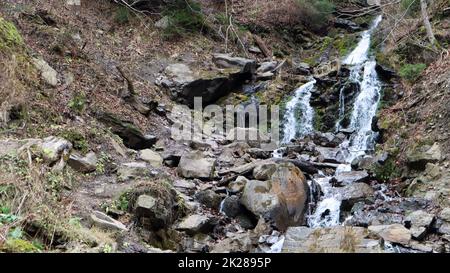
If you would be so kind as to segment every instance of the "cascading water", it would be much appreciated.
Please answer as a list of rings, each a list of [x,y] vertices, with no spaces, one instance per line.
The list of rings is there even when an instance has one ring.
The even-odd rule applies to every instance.
[[[371,28],[363,33],[361,40],[353,51],[345,58],[344,63],[350,66],[350,73],[349,80],[360,85],[360,92],[357,97],[354,104],[350,124],[348,129],[353,132],[349,140],[343,143],[340,147],[343,151],[347,151],[345,162],[351,163],[353,159],[360,155],[364,155],[366,151],[373,148],[376,133],[371,130],[372,120],[376,113],[380,97],[381,86],[375,69],[376,63],[369,55],[369,51],[371,39],[371,35],[382,19],[382,16],[378,16],[374,22]],[[335,191],[330,184],[331,178],[323,175],[315,180],[321,187],[323,195],[316,208],[313,214],[309,215],[308,220],[308,225],[313,228],[320,227],[334,226],[340,224],[340,213],[341,199],[339,195],[339,191]],[[344,116],[345,106],[344,107],[345,98],[342,87],[340,97],[340,110],[339,115],[340,119]],[[337,169],[335,175],[351,171],[351,164],[341,164]],[[340,129],[339,121],[336,128]],[[364,71],[361,77],[361,70]]]
[[[298,88],[295,92],[294,96],[286,105],[286,111],[284,117],[285,124],[284,127],[284,134],[282,142],[285,143],[289,143],[293,138],[305,136],[314,131],[313,126],[314,110],[310,104],[311,92],[316,82],[314,79]]]
[[[345,59],[343,63],[350,66],[350,81],[359,84],[361,90],[355,101],[351,117],[349,128],[353,133],[350,138],[349,143],[344,144],[348,147],[348,155],[346,160],[349,164],[355,158],[366,153],[366,151],[372,149],[376,133],[371,130],[372,120],[375,115],[380,98],[381,87],[376,70],[376,62],[369,56],[369,52],[372,34],[382,20],[381,14],[375,20],[369,30],[363,32],[361,40],[356,47]],[[360,71],[363,70],[362,77]],[[343,109],[342,104],[339,109]]]

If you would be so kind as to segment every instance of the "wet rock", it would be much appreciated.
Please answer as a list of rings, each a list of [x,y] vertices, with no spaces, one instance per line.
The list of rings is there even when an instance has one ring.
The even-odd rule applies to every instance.
[[[204,215],[198,214],[194,214],[182,219],[180,223],[176,225],[176,229],[180,231],[183,231],[190,235],[193,235],[197,233],[206,233],[210,231],[212,229],[211,220],[210,218]]]
[[[126,181],[132,179],[136,179],[134,178],[149,176],[150,174],[150,170],[148,165],[144,162],[130,162],[128,163],[122,163],[119,167],[117,171],[118,179],[120,181]]]
[[[78,171],[84,173],[88,173],[93,172],[96,170],[97,162],[97,158],[95,153],[94,152],[90,152],[83,157],[78,154],[73,153],[69,156],[68,163],[69,166]]]
[[[350,20],[340,18],[336,18],[334,22],[335,27],[342,28],[349,31],[357,31],[361,30],[361,27],[357,24]]]
[[[229,196],[224,199],[222,205],[222,212],[227,216],[233,218],[237,216],[242,213],[242,205],[240,204],[239,197],[235,196]]]
[[[230,130],[225,138],[229,141],[234,141],[247,143],[250,147],[255,148],[260,148],[262,143],[269,143],[270,139],[269,135],[259,131],[257,128],[244,128],[238,127]]]
[[[369,177],[369,174],[365,171],[352,171],[348,172],[344,172],[339,174],[335,176],[335,178],[338,184],[350,184],[354,183],[367,181]]]
[[[196,200],[207,207],[212,209],[219,210],[220,204],[222,201],[222,196],[218,194],[211,190],[203,190],[205,191],[200,191],[195,194],[195,196]]]
[[[277,164],[275,163],[269,163],[260,164],[253,169],[253,177],[257,180],[268,180],[272,177],[273,173],[277,170]]]
[[[407,246],[410,242],[412,235],[411,236],[411,231],[406,228],[402,225],[398,224],[395,224],[391,225],[387,225],[369,226],[368,229],[371,233],[375,234],[381,237],[385,240],[394,243],[396,243]]]
[[[128,148],[138,150],[150,148],[156,143],[157,139],[155,136],[149,135],[144,135],[135,125],[130,122],[122,120],[110,113],[102,112],[97,112],[96,115],[97,119],[103,123],[110,128],[113,133],[118,135],[123,140],[123,144]]]
[[[359,227],[349,227],[337,226],[330,228],[325,228],[313,229],[305,227],[289,227],[285,235],[285,240],[282,248],[282,252],[287,253],[370,253],[383,252],[379,241],[377,240],[368,239],[368,233],[367,229]]]
[[[368,202],[372,201],[374,193],[373,189],[368,185],[364,183],[353,183],[337,190],[341,193],[339,195],[342,200],[341,209],[345,211],[351,210],[354,205],[359,202]]]
[[[409,149],[406,153],[408,164],[411,168],[422,170],[424,170],[427,163],[432,163],[439,162],[442,158],[441,146],[437,143],[435,143],[431,146],[427,145],[420,146],[412,149]]]
[[[299,75],[310,75],[311,73],[311,68],[309,64],[302,62],[298,61],[298,59],[293,59],[292,63],[293,69],[293,73]]]
[[[308,196],[309,189],[303,174],[299,169],[292,164],[288,163],[284,163],[278,165],[276,170],[269,181],[264,181],[252,180],[247,182],[241,198],[241,203],[250,211],[255,215],[259,215],[273,222],[280,230],[284,230],[288,225],[303,224],[304,220],[304,213]]]
[[[167,227],[172,221],[172,212],[170,207],[167,207],[163,200],[154,197],[150,195],[140,195],[137,200],[135,206],[135,215],[144,226],[149,227],[154,230],[158,230]]]
[[[324,162],[335,163],[341,163],[345,161],[345,159],[340,148],[319,147],[318,147],[316,147],[316,151],[319,153],[319,157],[323,160],[320,160]]]
[[[243,191],[248,180],[246,177],[242,176],[238,176],[235,181],[230,182],[228,185],[228,191],[231,193],[235,194]]]
[[[216,163],[216,159],[206,157],[205,154],[200,151],[195,152],[184,153],[180,160],[178,167],[178,173],[182,176],[186,178],[193,178],[210,179],[214,176],[214,172]]]
[[[312,136],[312,140],[316,145],[324,147],[334,148],[339,146],[345,139],[346,138],[344,134],[340,134],[334,135],[336,134],[328,133],[317,132]]]
[[[33,58],[32,61],[35,66],[40,72],[41,76],[46,83],[55,88],[58,84],[58,74],[46,61],[41,58]]]
[[[68,141],[62,138],[52,136],[45,138],[37,143],[35,147],[40,155],[44,160],[45,162],[49,163],[53,163],[57,161],[62,157],[67,156],[72,148],[72,144]]]
[[[394,70],[378,63],[377,62],[376,69],[376,70],[378,74],[383,80],[388,81],[394,78],[398,77],[398,76]]]
[[[160,154],[150,149],[144,149],[139,152],[139,159],[144,161],[150,164],[151,166],[156,167],[161,167],[163,162],[163,159]]]
[[[92,220],[92,225],[93,225],[102,229],[110,230],[113,231],[117,230],[122,231],[127,231],[127,229],[125,225],[124,225],[120,222],[114,219],[99,211],[93,211],[90,216],[91,222]]]

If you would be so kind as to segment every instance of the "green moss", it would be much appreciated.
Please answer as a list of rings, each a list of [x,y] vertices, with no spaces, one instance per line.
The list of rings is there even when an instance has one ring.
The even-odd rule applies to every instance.
[[[17,253],[32,252],[38,252],[39,248],[32,243],[28,241],[21,239],[9,239],[3,244],[5,245],[0,246],[0,251]]]
[[[89,149],[89,145],[84,135],[79,132],[72,129],[68,129],[70,130],[65,130],[61,132],[58,136],[59,136],[69,141],[73,144],[73,148],[83,153],[87,153]]]
[[[358,40],[356,36],[354,35],[345,35],[345,36],[341,38],[334,41],[333,45],[335,49],[336,49],[340,56],[344,56],[346,55],[352,50],[356,47]]]
[[[378,164],[374,166],[372,170],[376,178],[381,181],[386,182],[393,179],[397,178],[401,176],[401,172],[395,161],[394,156],[392,156],[382,165]]]
[[[406,64],[400,69],[399,74],[402,78],[406,79],[407,81],[411,83],[415,82],[422,72],[426,69],[426,65],[422,63],[417,63],[419,64]]]
[[[5,49],[19,47],[24,45],[24,42],[22,37],[15,26],[15,25],[7,21],[1,17],[0,18],[0,49]]]

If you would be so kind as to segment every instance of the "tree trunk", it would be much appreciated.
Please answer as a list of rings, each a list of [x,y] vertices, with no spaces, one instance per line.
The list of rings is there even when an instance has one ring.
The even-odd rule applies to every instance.
[[[433,33],[432,27],[430,22],[427,10],[427,5],[426,0],[420,0],[421,6],[422,20],[423,18],[424,26],[425,26],[428,38],[433,48],[436,49],[435,42],[436,42],[435,37]]]

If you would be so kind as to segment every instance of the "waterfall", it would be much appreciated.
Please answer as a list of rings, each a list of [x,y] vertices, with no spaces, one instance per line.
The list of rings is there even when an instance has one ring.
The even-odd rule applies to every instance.
[[[350,124],[348,129],[354,132],[351,136],[348,145],[349,154],[346,160],[349,164],[355,158],[360,155],[364,155],[367,150],[373,149],[374,141],[377,135],[371,130],[372,120],[375,115],[380,98],[381,85],[375,68],[377,63],[369,56],[369,52],[372,34],[382,20],[381,14],[374,21],[370,29],[363,32],[361,39],[356,48],[344,59],[343,63],[350,66],[350,72],[349,81],[360,84],[360,92],[356,98],[351,116]],[[340,105],[340,117],[344,115],[343,105]],[[344,103],[344,93],[340,102]],[[340,129],[340,125],[336,126]],[[360,75],[363,69],[362,76]]]
[[[293,138],[305,136],[314,131],[313,127],[314,109],[310,106],[311,91],[314,87],[316,81],[312,80],[298,88],[295,92],[294,96],[286,105],[286,111],[284,117],[284,136],[282,142],[285,143],[289,143]]]
[[[349,163],[355,158],[360,155],[364,155],[366,151],[373,148],[376,133],[371,130],[372,124],[372,120],[376,113],[380,97],[381,86],[375,69],[376,63],[369,55],[369,51],[371,39],[371,34],[381,21],[382,17],[378,16],[374,22],[371,28],[363,33],[361,40],[353,51],[345,58],[344,63],[350,66],[350,70],[349,81],[359,84],[361,90],[354,103],[350,124],[348,129],[353,132],[348,141],[343,143],[340,147],[343,151],[347,151],[346,162]],[[314,213],[308,216],[308,224],[311,228],[333,226],[340,224],[340,213],[341,199],[338,193],[329,183],[332,177],[322,175],[315,180],[321,187],[323,194],[322,198],[318,203]],[[339,121],[336,125],[336,129],[340,129],[340,122],[345,113],[345,104],[344,87],[342,87],[340,93]],[[340,164],[334,175],[351,171],[351,164]],[[360,75],[363,69],[362,76]]]

